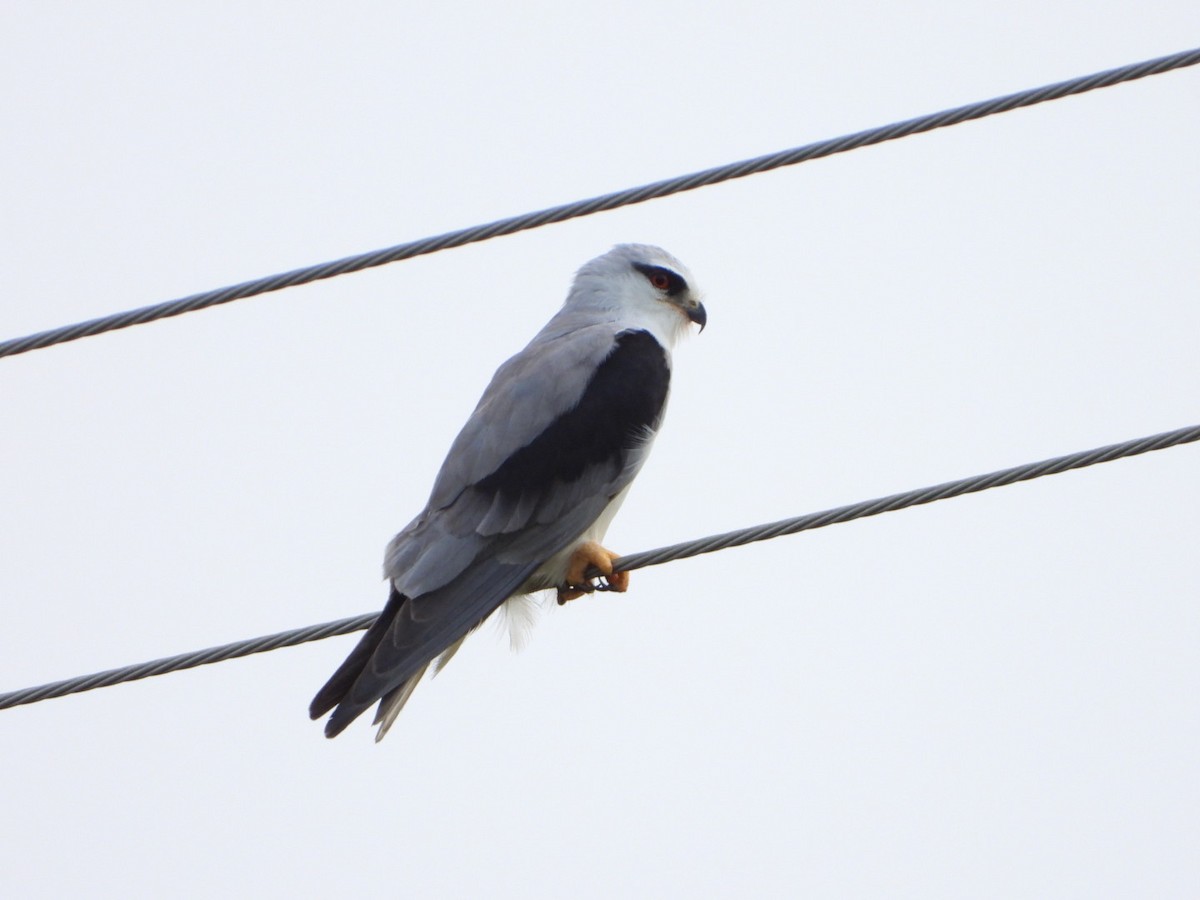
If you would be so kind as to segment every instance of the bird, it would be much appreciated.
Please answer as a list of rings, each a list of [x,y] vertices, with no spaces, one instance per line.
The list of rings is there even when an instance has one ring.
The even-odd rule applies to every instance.
[[[439,671],[453,656],[467,636],[502,606],[510,608],[538,591],[556,590],[559,605],[598,590],[626,591],[630,574],[614,571],[615,554],[601,545],[607,529],[641,468],[662,423],[670,388],[673,346],[695,324],[703,331],[708,315],[689,269],[665,250],[646,244],[621,244],[579,267],[562,307],[525,347],[499,367],[470,417],[450,447],[425,508],[387,545],[383,571],[390,592],[384,609],[312,701],[308,712],[313,720],[328,714],[324,734],[333,738],[378,701],[376,742],[383,739],[428,668]],[[593,565],[601,576],[588,578]]]

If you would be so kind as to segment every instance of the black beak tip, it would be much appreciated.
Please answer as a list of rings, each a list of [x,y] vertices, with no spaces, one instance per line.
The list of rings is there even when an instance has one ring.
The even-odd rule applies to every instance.
[[[707,313],[703,304],[697,304],[697,306],[687,312],[688,318],[694,323],[699,324],[699,330],[702,334],[707,322]]]

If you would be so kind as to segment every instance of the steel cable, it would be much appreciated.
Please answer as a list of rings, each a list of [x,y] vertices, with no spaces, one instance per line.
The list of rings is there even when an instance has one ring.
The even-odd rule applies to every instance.
[[[766,524],[746,528],[621,557],[614,567],[620,571],[628,571],[893,511],[1051,475],[1200,440],[1200,424],[1168,432],[970,477]],[[370,613],[133,665],[0,694],[0,709],[7,708],[227,660],[367,629],[378,615]]]
[[[317,281],[459,246],[646,201],[819,158],[1122,83],[1200,63],[1200,47],[1178,53],[1007,95],[657,182],[438,235],[374,251],[266,277],[0,342],[0,357],[11,356],[78,339],[178,315],[293,286]]]

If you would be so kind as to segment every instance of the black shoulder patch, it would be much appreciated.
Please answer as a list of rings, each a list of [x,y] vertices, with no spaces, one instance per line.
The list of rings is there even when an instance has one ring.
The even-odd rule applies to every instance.
[[[569,483],[579,478],[586,468],[608,462],[618,470],[625,465],[625,453],[660,421],[668,392],[670,372],[663,347],[647,332],[638,330],[619,333],[612,352],[599,364],[576,406],[558,417],[537,437],[506,460],[499,468],[476,484],[477,489],[517,497],[531,492],[540,493],[556,481]]]

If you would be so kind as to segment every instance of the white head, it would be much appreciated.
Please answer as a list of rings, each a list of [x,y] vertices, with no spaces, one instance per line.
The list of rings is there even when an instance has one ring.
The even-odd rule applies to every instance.
[[[699,291],[689,270],[680,261],[659,247],[639,244],[619,244],[607,253],[588,262],[578,270],[564,309],[611,314],[617,321],[648,330],[669,348],[694,322],[703,330],[707,317]]]

